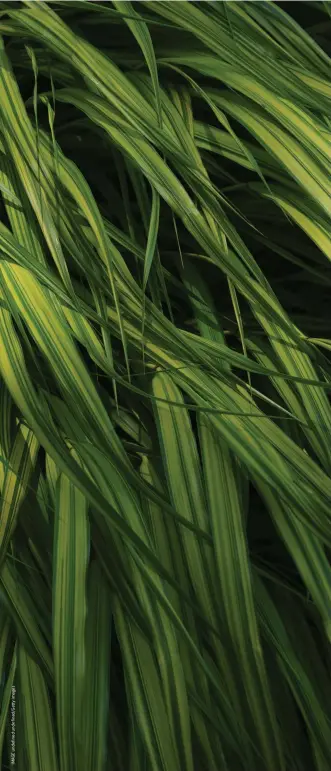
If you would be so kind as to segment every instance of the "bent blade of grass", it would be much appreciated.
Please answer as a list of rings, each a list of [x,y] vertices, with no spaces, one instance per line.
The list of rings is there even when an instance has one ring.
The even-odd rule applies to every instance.
[[[82,734],[85,673],[86,669],[85,629],[86,619],[86,577],[89,554],[89,538],[88,507],[84,496],[76,489],[65,475],[61,474],[58,481],[55,518],[54,546],[53,621],[53,641],[54,671],[57,699],[57,722],[59,737],[61,771],[80,768],[84,755],[84,738]]]
[[[162,690],[154,656],[152,650],[138,628],[130,620],[124,613],[117,599],[113,600],[114,617],[117,633],[120,639],[127,684],[135,715],[146,750],[151,768],[156,771],[180,771],[179,760],[176,747],[173,742],[162,694]]]
[[[188,412],[181,410],[179,411],[167,404],[156,403],[155,408],[163,463],[171,499],[176,509],[182,511],[184,516],[193,522],[209,529],[206,501],[202,481],[200,462]],[[215,592],[215,567],[214,554],[196,539],[195,535],[184,532],[181,536],[183,555],[189,576],[199,604],[206,618],[213,624],[217,623],[218,611],[217,596]],[[211,643],[215,650],[215,655],[228,692],[236,705],[237,719],[243,721],[243,717],[238,699],[237,689],[223,648],[214,639]],[[183,404],[183,397],[169,375],[160,372],[154,376],[152,384],[153,394]],[[247,748],[248,754],[251,748]]]
[[[189,588],[186,571],[183,565],[183,555],[176,528],[175,523],[165,518],[161,509],[146,499],[145,505],[150,512],[150,521],[154,534],[154,539],[158,555],[169,572],[174,572],[180,583],[188,594]],[[224,765],[223,752],[219,738],[215,736],[214,743],[210,739],[207,727],[200,711],[193,707],[190,699],[190,710],[192,718],[192,723],[208,761],[210,770],[216,771],[219,758],[223,759]],[[202,693],[206,705],[211,700],[210,691],[208,683],[194,660],[188,656],[187,647],[179,635],[178,643],[189,696],[191,691]],[[181,600],[180,595],[170,586],[165,588],[167,595],[176,611],[185,621],[186,628],[190,631],[193,640],[199,645],[198,627],[190,610]],[[143,456],[141,467],[141,474],[160,488],[161,483],[149,458]]]
[[[267,768],[285,768],[281,740],[277,725],[269,688],[259,633],[251,581],[251,571],[240,495],[237,486],[237,474],[234,468],[233,460],[226,446],[219,439],[208,418],[198,415],[198,424],[201,451],[218,575],[218,585],[232,642],[240,663],[240,670],[245,681],[245,690]]]
[[[205,529],[209,530],[202,484],[201,472],[196,445],[188,414],[182,410],[175,412],[174,408],[169,407],[165,404],[156,403],[156,415],[158,423],[159,439],[169,492],[176,510],[182,511],[184,516]],[[200,546],[196,541],[195,536],[189,536],[187,541],[184,535],[183,545],[190,575],[200,602],[209,618],[214,618],[213,596],[207,588],[210,578],[211,562],[210,557],[204,556]],[[153,394],[172,401],[181,402],[181,395],[179,391],[173,384],[170,376],[160,373],[153,377]]]
[[[86,667],[83,696],[90,709],[84,709],[84,729],[83,733],[84,753],[84,768],[88,771],[103,771],[105,765],[108,709],[109,699],[109,683],[112,615],[111,606],[111,597],[107,581],[98,561],[94,560],[89,565],[87,581],[87,613],[85,634],[86,656]]]
[[[175,571],[175,575],[179,577],[180,583],[188,592],[188,584],[183,565],[181,549],[175,524],[164,518],[162,510],[146,500],[145,505],[150,512],[150,521],[154,534],[154,539],[158,555],[169,572]],[[200,742],[208,759],[210,769],[216,771],[217,765],[216,758],[222,757],[222,750],[218,741],[215,737],[216,748],[211,743],[202,715],[189,704],[192,717],[192,722]],[[207,702],[210,697],[208,686],[202,674],[187,654],[187,647],[179,636],[178,644],[188,690],[200,688]],[[186,622],[186,627],[198,645],[197,627],[190,611],[185,605],[176,591],[172,587],[164,588],[173,606]],[[141,474],[159,487],[161,483],[149,458],[144,455],[141,466]],[[182,712],[182,719],[186,713]]]
[[[136,580],[136,584],[147,616],[150,620],[151,627],[153,631],[153,648],[159,668],[161,685],[171,733],[179,758],[180,768],[189,771],[193,771],[193,759],[191,741],[191,725],[187,689],[185,679],[185,671],[180,653],[182,653],[178,644],[176,633],[166,613],[159,608],[159,604],[156,598],[151,597],[142,577],[138,574]]]

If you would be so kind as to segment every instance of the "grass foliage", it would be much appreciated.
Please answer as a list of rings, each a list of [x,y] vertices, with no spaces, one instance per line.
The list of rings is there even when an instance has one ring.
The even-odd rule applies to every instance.
[[[330,4],[309,2],[301,25],[298,10],[271,2],[127,2],[0,2],[0,592],[0,746],[4,769],[12,763],[11,687],[16,686],[16,727],[15,766],[19,771],[328,771],[331,767],[331,404],[331,301],[331,165]]]

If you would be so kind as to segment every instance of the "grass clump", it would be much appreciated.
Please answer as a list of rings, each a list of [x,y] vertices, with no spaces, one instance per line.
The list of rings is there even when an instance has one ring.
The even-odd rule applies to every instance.
[[[296,4],[265,2],[32,2],[0,3],[0,501],[0,642],[1,678],[0,744],[4,768],[14,764],[19,771],[325,771],[331,767],[330,672],[331,615],[330,347],[331,165],[330,13],[327,3],[306,3],[302,19]]]

